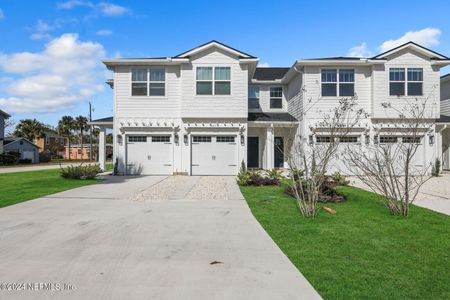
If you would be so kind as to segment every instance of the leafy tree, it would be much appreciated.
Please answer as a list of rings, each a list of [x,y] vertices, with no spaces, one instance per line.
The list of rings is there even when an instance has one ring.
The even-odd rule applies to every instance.
[[[59,134],[64,136],[68,138],[69,160],[71,157],[71,137],[72,133],[75,128],[75,120],[70,116],[64,116],[59,120],[58,125],[58,132]]]
[[[23,119],[25,120],[20,120],[19,124],[17,125],[13,134],[17,137],[23,137],[31,141],[33,141],[37,139],[37,138],[41,138],[45,136],[45,128],[43,124],[35,119]]]
[[[88,121],[86,117],[79,115],[81,116],[76,117],[74,121],[75,129],[79,131],[80,135],[79,135],[81,147],[81,155],[83,155],[83,132],[88,130],[88,126],[87,123]]]

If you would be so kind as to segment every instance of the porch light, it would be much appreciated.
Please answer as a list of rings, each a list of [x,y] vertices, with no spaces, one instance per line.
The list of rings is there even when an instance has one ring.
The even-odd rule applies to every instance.
[[[176,143],[178,146],[179,142],[179,136],[180,135],[176,134],[174,136],[175,145]]]
[[[187,144],[188,144],[188,135],[186,134],[184,134],[183,139],[184,139],[184,143]]]
[[[434,135],[430,135],[429,138],[429,143],[430,145],[434,145],[435,140],[435,136]]]
[[[240,141],[242,146],[244,146],[245,142],[245,138],[243,134],[241,134],[240,137]]]
[[[309,135],[309,145],[313,145],[313,135]]]
[[[117,142],[120,144],[122,144],[122,135],[118,134],[117,135]]]

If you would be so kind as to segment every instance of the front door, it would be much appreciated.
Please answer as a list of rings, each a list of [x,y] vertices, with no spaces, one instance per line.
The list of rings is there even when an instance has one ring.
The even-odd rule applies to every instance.
[[[284,166],[284,144],[283,137],[275,137],[274,140],[274,167],[277,168],[283,168]]]
[[[259,137],[248,137],[247,146],[247,167],[250,168],[259,168]]]

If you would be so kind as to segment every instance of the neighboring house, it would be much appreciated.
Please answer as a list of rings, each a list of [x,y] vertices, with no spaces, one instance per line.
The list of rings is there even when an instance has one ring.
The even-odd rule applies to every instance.
[[[450,73],[441,77],[440,93],[441,97],[440,108],[440,119],[437,120],[437,127],[441,134],[442,146],[442,161],[443,169],[450,170]]]
[[[20,153],[19,159],[23,160],[24,159],[30,159],[32,163],[39,163],[39,147],[35,144],[25,138],[7,137],[4,140],[4,152],[15,152]]]
[[[345,142],[361,148],[367,143],[406,142],[402,137],[402,132],[396,132],[395,138],[389,139],[385,135],[392,134],[388,118],[395,121],[398,116],[387,111],[382,104],[388,100],[397,108],[417,97],[429,97],[428,114],[433,123],[439,116],[439,100],[440,68],[450,63],[450,58],[411,42],[371,58],[340,57],[298,60],[289,68],[257,68],[258,58],[218,42],[212,41],[172,57],[162,58],[141,58],[104,60],[104,64],[114,73],[114,79],[107,82],[114,90],[114,117],[97,120],[90,123],[100,127],[100,162],[104,165],[105,128],[112,127],[114,139],[114,157],[118,162],[118,171],[123,174],[178,174],[201,175],[236,175],[242,161],[249,167],[267,169],[288,167],[287,156],[294,136],[299,137],[303,143],[326,142],[326,132],[311,131],[311,127],[322,117],[321,112],[336,106],[341,97],[356,96],[359,107],[364,109],[369,115]],[[432,165],[442,149],[435,142],[435,126],[431,131],[423,132],[414,163],[418,165]],[[335,161],[333,168],[346,172],[343,162]]]
[[[65,147],[67,138],[56,133],[48,130],[46,130],[44,134],[44,137],[36,139],[36,144],[39,148],[39,152],[42,153],[50,153],[54,155],[58,155],[63,156],[65,155]]]
[[[5,122],[6,119],[10,118],[10,115],[5,112],[1,110],[0,111],[0,154],[2,154],[4,150],[3,149],[4,140]]]
[[[67,159],[81,159],[86,160],[90,158],[90,152],[91,154],[90,146],[89,144],[85,144],[82,149],[80,145],[71,145],[71,153],[70,158],[69,157],[69,149],[67,145],[65,148],[64,158]],[[112,144],[106,144],[106,158],[112,158],[113,151],[113,147]],[[93,160],[97,160],[97,146],[93,146],[92,157]]]

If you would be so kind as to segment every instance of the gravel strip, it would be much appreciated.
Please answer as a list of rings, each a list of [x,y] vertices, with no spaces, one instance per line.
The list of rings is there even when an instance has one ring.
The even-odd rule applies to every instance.
[[[222,200],[227,199],[227,183],[224,177],[216,176],[205,176],[200,178],[200,179],[197,183],[188,194],[186,198],[193,200],[217,200],[221,199]]]

